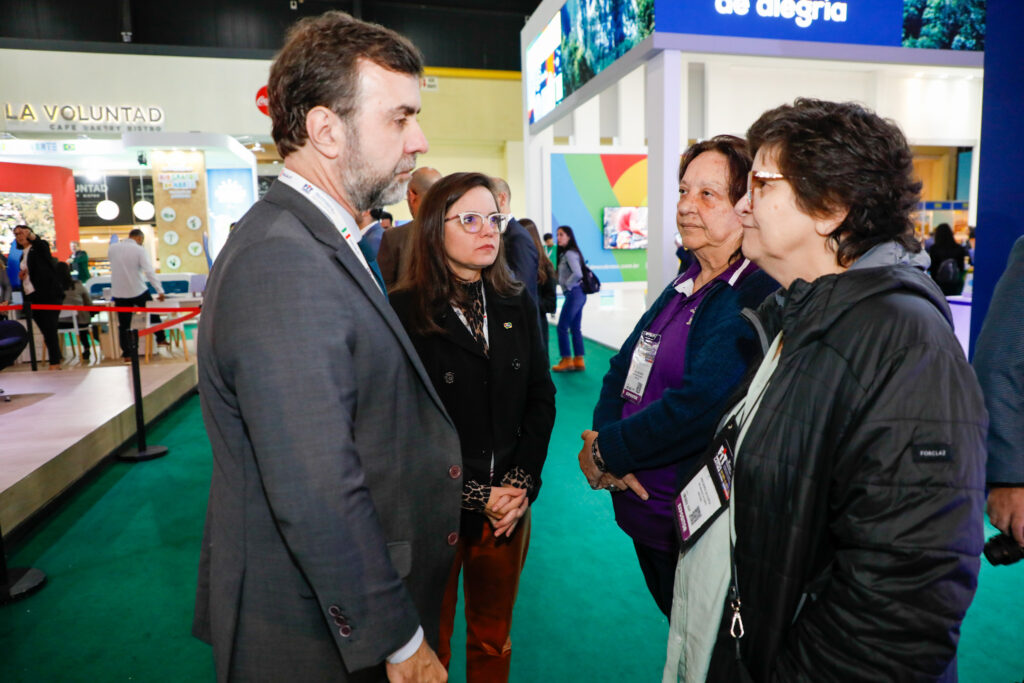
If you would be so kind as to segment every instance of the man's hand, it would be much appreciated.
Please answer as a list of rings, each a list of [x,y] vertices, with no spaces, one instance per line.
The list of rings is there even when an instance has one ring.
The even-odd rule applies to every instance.
[[[1024,546],[1024,487],[997,487],[990,490],[987,502],[987,510],[991,524],[1004,533],[1013,537],[1019,545]]]
[[[158,293],[156,297],[157,301],[161,302],[165,301],[166,297],[164,293]]]
[[[580,437],[583,439],[583,446],[578,456],[580,468],[592,489],[597,489],[599,481],[603,474],[597,467],[593,460],[592,449],[593,444],[598,436],[598,432],[591,430],[585,430]]]
[[[391,683],[445,683],[448,679],[447,672],[440,662],[435,653],[424,639],[418,649],[409,659],[397,664],[386,663],[386,672],[388,679]]]

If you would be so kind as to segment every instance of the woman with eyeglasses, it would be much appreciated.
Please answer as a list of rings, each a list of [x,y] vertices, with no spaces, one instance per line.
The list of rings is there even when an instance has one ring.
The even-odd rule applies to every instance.
[[[443,600],[439,658],[448,667],[460,572],[463,576],[467,633],[467,681],[507,681],[511,655],[511,617],[530,537],[530,505],[536,499],[555,415],[554,392],[541,342],[536,307],[505,265],[501,236],[509,217],[499,213],[491,180],[480,173],[455,173],[436,182],[424,197],[418,213],[419,229],[414,238],[408,275],[391,294],[391,303],[410,336],[428,374],[459,433],[463,465],[449,474],[463,479],[462,516],[456,554]]]
[[[913,156],[899,127],[857,104],[800,99],[764,113],[746,133],[754,159],[747,192],[734,207],[743,225],[743,252],[784,288],[748,317],[764,349],[763,359],[723,420],[706,458],[682,482],[680,511],[692,542],[685,542],[677,571],[665,681],[955,681],[959,626],[976,589],[983,530],[986,415],[978,383],[953,332],[949,308],[941,291],[923,271],[911,218],[922,185],[914,179]],[[700,501],[701,481],[710,495]]]
[[[583,433],[584,443],[578,457],[582,471],[593,488],[610,490],[617,524],[632,539],[641,570],[656,605],[667,617],[670,612],[679,546],[673,520],[673,502],[679,470],[688,470],[707,446],[718,419],[735,387],[741,382],[749,366],[760,358],[754,333],[739,315],[742,308],[755,307],[779,285],[741,254],[742,227],[732,205],[742,196],[751,161],[745,141],[732,135],[721,135],[691,145],[682,156],[678,174],[677,228],[683,243],[695,256],[694,263],[668,284],[650,309],[644,313],[617,354],[611,360],[593,416],[593,429]]]

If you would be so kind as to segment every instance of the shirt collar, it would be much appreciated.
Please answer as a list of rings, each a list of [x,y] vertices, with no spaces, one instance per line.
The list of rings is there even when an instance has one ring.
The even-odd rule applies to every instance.
[[[721,273],[711,281],[726,280],[729,286],[735,286],[739,279],[754,269],[753,263],[749,259],[741,258],[731,264]],[[700,272],[700,262],[695,262],[673,281],[673,287],[680,293],[688,297],[693,294],[694,281]]]

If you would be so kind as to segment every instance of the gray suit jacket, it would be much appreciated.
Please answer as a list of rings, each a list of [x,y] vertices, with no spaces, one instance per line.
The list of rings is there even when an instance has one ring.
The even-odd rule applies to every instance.
[[[372,278],[331,223],[294,189],[276,181],[267,194],[241,219],[214,266],[206,293],[198,344],[199,387],[205,424],[213,452],[213,475],[199,573],[194,633],[213,645],[218,680],[384,680],[382,661],[423,627],[429,643],[436,647],[441,602],[459,522],[461,481],[459,439],[404,330]]]

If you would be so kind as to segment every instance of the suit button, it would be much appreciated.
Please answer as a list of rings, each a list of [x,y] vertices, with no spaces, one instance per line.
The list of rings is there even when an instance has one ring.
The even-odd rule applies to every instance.
[[[459,537],[458,532],[452,532],[447,536],[447,541],[450,546],[453,546],[457,544]]]
[[[453,384],[455,380],[455,373],[449,371],[444,374],[444,380],[446,384]]]
[[[460,477],[462,473],[461,467],[457,465],[454,465],[450,467],[448,472],[450,477],[453,479],[456,479]]]
[[[331,616],[336,617],[342,617],[342,612],[338,606],[333,605],[330,606],[328,611]]]
[[[512,366],[514,370],[518,370],[520,369],[522,365],[519,359],[513,359],[512,364]]]
[[[350,637],[352,633],[352,629],[348,624],[341,626],[338,630],[339,635],[345,638]]]
[[[337,626],[344,626],[348,624],[347,620],[343,617],[334,617],[334,621]]]

